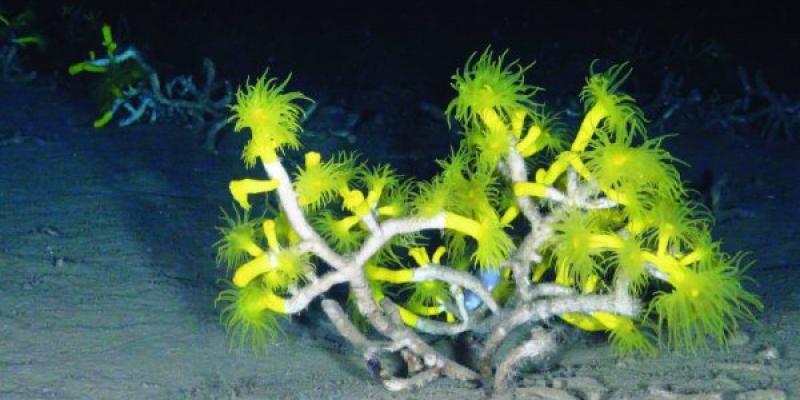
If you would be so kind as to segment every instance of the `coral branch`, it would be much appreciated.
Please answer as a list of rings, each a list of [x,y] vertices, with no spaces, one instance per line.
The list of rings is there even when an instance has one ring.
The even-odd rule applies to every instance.
[[[335,271],[326,274],[314,282],[305,286],[299,290],[290,298],[286,300],[285,311],[288,314],[293,314],[303,310],[316,298],[325,293],[334,285],[348,281],[349,279],[348,275],[342,271]]]
[[[364,352],[365,358],[369,358],[365,355],[373,354],[377,352],[379,348],[387,346],[384,344],[370,340],[359,331],[351,322],[340,305],[336,301],[329,299],[324,299],[321,303],[323,309],[329,319],[334,325],[338,332],[354,346],[359,351]]]
[[[480,282],[476,277],[470,274],[445,267],[432,265],[428,265],[415,270],[413,280],[416,282],[431,280],[440,280],[469,290],[479,296],[492,312],[498,312],[499,306],[490,293]]]
[[[501,392],[508,390],[511,385],[511,380],[514,376],[520,364],[526,360],[537,358],[541,358],[556,351],[556,341],[553,333],[544,331],[543,329],[537,328],[531,331],[530,338],[510,351],[506,358],[498,365],[495,373],[494,384],[494,389]]]
[[[571,313],[578,313],[587,314],[600,311],[633,317],[637,315],[639,308],[638,303],[622,290],[610,295],[578,295],[539,299],[526,304],[522,304],[510,313],[507,318],[498,325],[486,341],[480,358],[481,368],[481,374],[486,378],[491,376],[491,362],[496,352],[511,332],[525,324],[538,321],[544,321],[556,316]]]

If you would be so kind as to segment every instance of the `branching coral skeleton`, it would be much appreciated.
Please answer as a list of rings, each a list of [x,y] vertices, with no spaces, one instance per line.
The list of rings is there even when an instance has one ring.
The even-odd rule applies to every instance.
[[[323,161],[318,153],[309,152],[293,179],[283,164],[282,153],[298,147],[303,94],[284,90],[289,82],[263,76],[237,93],[233,111],[236,131],[248,129],[253,136],[241,155],[247,166],[261,164],[268,178],[232,180],[229,190],[245,214],[227,215],[218,246],[219,262],[228,266],[234,287],[220,294],[225,324],[234,336],[258,346],[277,329],[275,316],[299,313],[320,297],[323,311],[343,337],[362,353],[368,370],[391,391],[419,387],[443,376],[502,390],[509,389],[523,361],[557,352],[551,320],[558,319],[585,331],[606,331],[618,352],[651,354],[659,343],[664,347],[694,351],[705,348],[708,339],[723,345],[742,319],[752,319],[761,302],[740,285],[741,257],[725,255],[710,237],[706,214],[688,199],[670,155],[660,147],[661,140],[646,137],[643,116],[631,97],[617,90],[631,70],[621,64],[601,73],[592,72],[580,96],[586,107],[586,115],[569,149],[553,117],[531,99],[539,89],[524,83],[523,73],[529,69],[486,50],[452,78],[458,95],[446,110],[460,122],[466,133],[460,149],[441,162],[442,173],[427,182],[404,182],[387,167],[368,168],[349,155]],[[478,342],[477,364],[460,363],[434,349],[426,339],[471,334]],[[249,218],[250,196],[274,193],[278,207],[262,218]],[[333,286],[346,283],[357,312],[347,314],[336,300],[322,298]],[[406,361],[408,374],[402,377],[384,367],[383,356],[396,352]],[[532,173],[526,160],[535,156],[552,159],[550,166]],[[379,339],[359,330],[353,318],[364,319]],[[520,344],[513,332],[528,329],[530,336]],[[511,351],[500,351],[509,340]]]
[[[131,78],[134,82],[129,87],[115,88],[114,99],[98,120],[94,122],[95,127],[102,127],[114,118],[119,117],[118,125],[122,127],[134,124],[146,119],[149,123],[153,123],[163,116],[177,116],[200,127],[206,127],[205,148],[210,151],[215,152],[219,131],[227,125],[227,108],[233,98],[233,90],[227,81],[217,82],[214,64],[210,59],[203,59],[204,80],[201,86],[196,85],[191,76],[178,76],[168,81],[163,89],[158,72],[134,46],[129,46],[124,51],[116,52],[117,46],[112,37],[110,28],[106,24],[103,28],[103,44],[107,51],[106,57],[95,57],[93,52],[88,60],[70,66],[69,73],[73,75],[83,72],[104,73],[129,63],[142,71],[142,79]]]
[[[41,48],[44,44],[44,40],[42,36],[37,33],[31,32],[31,23],[34,18],[33,12],[29,10],[12,17],[0,14],[0,78],[6,81],[28,82],[36,78],[37,74],[35,71],[25,71],[20,58],[20,52],[27,47],[31,45]]]

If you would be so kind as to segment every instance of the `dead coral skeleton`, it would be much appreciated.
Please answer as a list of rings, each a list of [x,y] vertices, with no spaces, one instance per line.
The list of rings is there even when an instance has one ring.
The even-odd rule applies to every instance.
[[[657,95],[645,108],[655,117],[653,121],[654,126],[663,128],[666,123],[679,117],[701,122],[700,126],[704,129],[721,129],[725,131],[740,130],[756,131],[768,141],[785,140],[792,142],[798,138],[796,133],[800,128],[800,100],[791,98],[786,94],[775,91],[766,82],[763,73],[759,72],[751,77],[741,65],[737,69],[737,75],[741,89],[741,96],[730,100],[725,100],[718,93],[704,96],[698,88],[693,88],[684,93],[684,78],[668,72],[663,79]]]

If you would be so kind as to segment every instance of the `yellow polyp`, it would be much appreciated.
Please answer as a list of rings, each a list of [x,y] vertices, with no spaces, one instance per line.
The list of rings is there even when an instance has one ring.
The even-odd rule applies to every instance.
[[[576,172],[583,178],[587,180],[592,180],[592,176],[591,173],[580,158],[576,156],[570,160],[570,164]]]
[[[617,203],[622,205],[626,205],[630,204],[628,197],[624,194],[618,191],[611,189],[604,189],[603,191],[607,197]]]
[[[596,103],[585,116],[580,126],[576,137],[571,146],[571,151],[576,152],[581,152],[586,148],[599,124],[604,118],[608,116],[608,112],[601,103]]]
[[[386,297],[383,291],[383,285],[379,284],[370,284],[369,287],[371,296],[373,300],[380,309],[381,307],[380,302]],[[369,264],[366,266],[369,267]]]
[[[446,315],[446,322],[451,323],[457,322],[454,314],[450,312],[447,312]]]
[[[93,122],[93,127],[96,128],[100,128],[106,125],[113,118],[113,114],[111,111],[107,111],[99,118]]]
[[[679,259],[679,264],[684,267],[692,264],[701,260],[704,254],[701,250],[694,250],[685,256]]]
[[[540,168],[536,170],[534,181],[537,182],[543,182],[548,171],[543,168]]]
[[[511,122],[511,131],[513,135],[517,138],[521,137],[524,121],[527,115],[527,111],[523,108],[518,108],[513,111],[510,118]]]
[[[283,314],[287,313],[286,312],[286,300],[270,291],[267,291],[260,295],[256,303],[255,307],[259,309],[268,309],[275,312]]]
[[[597,288],[597,286],[599,282],[599,278],[597,275],[591,274],[586,280],[582,286],[581,290],[584,294],[593,293]]]
[[[446,212],[445,217],[445,227],[472,237],[477,240],[480,240],[482,227],[480,223],[472,219],[450,212]]]
[[[559,285],[567,287],[571,287],[574,281],[570,276],[569,272],[569,268],[561,264],[556,267],[556,274],[555,283]]]
[[[512,205],[506,210],[501,218],[500,222],[503,224],[509,224],[515,220],[516,218],[520,213],[520,209],[516,205]]]
[[[278,187],[278,181],[274,179],[265,180],[245,179],[240,180],[235,180],[230,182],[229,189],[236,202],[245,210],[249,210],[251,206],[248,200],[248,195],[252,194],[263,193],[271,191]]]
[[[657,250],[657,254],[660,255],[666,254],[668,244],[669,240],[673,233],[674,229],[672,224],[667,223],[659,228],[658,237]]]
[[[368,264],[365,268],[366,277],[370,280],[374,281],[378,281],[398,284],[411,282],[413,278],[413,270],[409,269],[392,270],[372,264]]]
[[[548,187],[542,183],[530,182],[517,182],[513,184],[513,189],[515,196],[520,197],[526,196],[533,197],[543,197],[546,195]]]
[[[311,151],[306,153],[304,157],[305,161],[305,168],[308,169],[313,168],[319,165],[321,161],[321,157],[320,153]]]
[[[433,316],[440,314],[444,311],[442,307],[438,305],[431,306],[417,305],[413,305],[414,314],[416,315],[428,317]]]
[[[402,307],[397,306],[399,314],[403,322],[407,325],[413,328],[417,326],[419,318],[416,314]]]
[[[263,254],[264,250],[259,246],[251,240],[247,240],[247,241],[241,244],[243,249],[251,256],[253,257],[257,257]]]
[[[43,39],[39,36],[33,35],[28,36],[21,36],[13,39],[13,43],[21,45],[23,47],[28,45],[33,44],[40,46],[43,44]]]
[[[278,161],[278,154],[275,150],[275,146],[268,144],[264,143],[250,151],[262,160],[260,161],[265,164],[269,164]],[[253,135],[254,139],[256,135],[254,130]],[[264,142],[264,140],[257,141],[260,143]]]
[[[358,207],[365,201],[363,193],[359,190],[350,190],[342,195],[343,199],[343,203],[344,207],[351,211],[355,212]]]
[[[71,75],[76,75],[82,72],[103,73],[107,72],[109,68],[101,66],[97,66],[88,61],[78,63],[71,65],[68,69],[68,73]],[[94,60],[93,56],[91,59]]]
[[[233,277],[233,283],[238,287],[245,287],[257,276],[266,272],[273,268],[272,264],[267,254],[263,254],[240,266],[236,271]]]
[[[301,240],[300,236],[299,236],[295,230],[291,228],[287,230],[289,231],[285,233],[288,241],[289,245],[294,245],[298,244]]]
[[[393,217],[397,216],[401,214],[401,208],[395,205],[386,205],[388,206],[383,206],[376,209],[377,213],[382,216]]]
[[[517,143],[516,147],[517,151],[519,151],[523,157],[527,157],[531,155],[535,152],[535,143],[538,138],[542,133],[542,129],[538,126],[535,125],[530,127],[525,137],[521,141]]]
[[[440,264],[441,259],[446,252],[446,248],[443,246],[439,246],[434,252],[432,256],[432,262],[435,264]]]
[[[343,200],[347,198],[350,194],[351,190],[347,184],[343,184],[340,188],[336,189],[339,195]]]
[[[483,122],[489,131],[493,133],[504,133],[508,131],[508,127],[506,125],[496,112],[492,108],[488,108],[479,112],[480,117]]]
[[[594,318],[599,322],[604,325],[607,330],[612,330],[624,323],[628,323],[630,322],[627,318],[610,313],[606,312],[594,312],[590,315]]]
[[[382,188],[377,188],[369,191],[366,198],[365,203],[368,207],[372,207],[377,203],[380,198],[382,194]]]
[[[606,329],[604,324],[593,317],[589,315],[578,313],[567,313],[560,315],[561,319],[580,329],[585,331],[592,332],[602,331]]]
[[[616,167],[622,167],[625,163],[629,161],[631,157],[631,153],[622,153],[614,156],[610,160],[612,165]]]
[[[360,217],[354,215],[352,216],[345,217],[340,220],[336,222],[337,228],[342,232],[347,232],[360,221]]]
[[[118,44],[113,40],[113,38],[110,25],[104,24],[101,29],[103,40],[102,44],[107,50],[107,54],[109,57],[113,57]]]
[[[542,263],[537,264],[534,269],[532,274],[532,278],[531,278],[533,282],[540,282],[544,274],[549,268],[549,267],[546,263],[542,262]]]
[[[619,236],[610,234],[594,234],[589,236],[589,247],[592,249],[621,249],[624,245],[623,240]]]
[[[675,286],[679,285],[686,279],[686,267],[682,266],[675,258],[665,254],[655,254],[648,252],[643,252],[642,254],[644,260],[654,265],[661,271],[667,274],[669,282]]]
[[[281,247],[279,243],[277,238],[276,225],[274,220],[269,219],[264,221],[262,225],[263,231],[267,240],[270,250],[274,251],[278,251]]]
[[[637,217],[629,217],[629,221],[625,228],[633,235],[638,235],[642,233],[646,228],[647,230],[647,225],[645,221],[641,218]],[[622,204],[624,203],[619,203]]]
[[[410,249],[408,253],[410,257],[412,257],[419,266],[424,266],[430,264],[431,261],[425,248],[421,247],[415,247]]]
[[[118,86],[114,85],[111,87],[111,91],[114,97],[119,99],[123,97],[123,93],[121,89]]]
[[[572,159],[576,157],[576,154],[570,151],[565,151],[560,154],[547,171],[540,181],[537,175],[537,182],[547,185],[552,185],[564,172],[571,163]]]

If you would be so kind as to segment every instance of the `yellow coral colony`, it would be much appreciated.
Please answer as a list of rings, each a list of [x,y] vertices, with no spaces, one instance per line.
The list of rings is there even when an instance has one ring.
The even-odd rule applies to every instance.
[[[302,93],[285,91],[289,81],[263,76],[237,92],[233,113],[234,129],[251,135],[241,157],[248,168],[260,163],[270,177],[233,180],[229,189],[239,209],[223,216],[222,238],[217,242],[218,260],[230,270],[231,287],[219,295],[225,325],[234,340],[258,349],[278,331],[278,317],[299,312],[335,285],[348,283],[354,307],[353,318],[366,321],[391,344],[380,348],[406,349],[436,368],[434,376],[450,376],[465,380],[487,379],[497,349],[511,331],[527,323],[557,317],[585,331],[606,331],[618,352],[652,354],[658,346],[694,351],[705,348],[709,339],[723,345],[742,320],[750,319],[762,303],[742,286],[743,255],[726,255],[712,238],[710,213],[689,198],[675,165],[679,161],[662,147],[663,137],[648,137],[645,118],[632,97],[619,90],[632,70],[624,63],[596,73],[594,64],[579,96],[585,112],[571,141],[564,123],[533,99],[540,89],[524,81],[530,67],[487,49],[468,58],[465,67],[451,78],[456,94],[445,110],[449,123],[459,122],[465,135],[459,147],[439,163],[442,172],[426,182],[404,179],[388,166],[368,166],[351,152],[325,156],[315,151],[307,151],[293,178],[283,169],[281,155],[300,147],[301,101],[309,101]],[[429,348],[417,331],[433,335],[455,335],[472,330],[487,316],[498,316],[482,348],[480,374]],[[331,300],[323,300],[323,308],[342,334],[361,347],[367,342]],[[385,379],[387,388],[408,388],[412,379]],[[269,215],[253,217],[253,209],[267,209]],[[261,195],[277,198],[277,207]],[[375,357],[373,348],[364,357]]]

